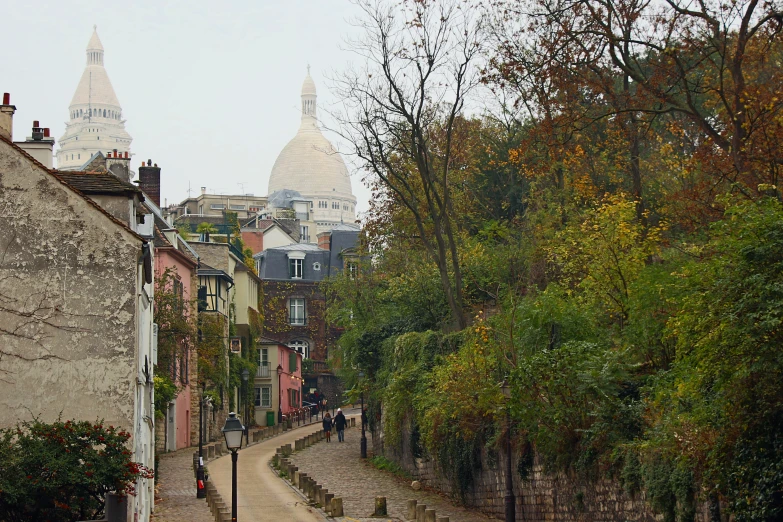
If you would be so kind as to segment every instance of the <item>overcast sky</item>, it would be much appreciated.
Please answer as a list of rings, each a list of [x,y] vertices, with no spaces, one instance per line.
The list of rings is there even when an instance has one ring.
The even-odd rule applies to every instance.
[[[50,128],[56,140],[63,134],[69,105],[85,65],[85,50],[95,23],[105,50],[105,66],[123,110],[127,130],[132,135],[133,171],[148,158],[162,167],[162,196],[171,204],[187,197],[189,185],[194,196],[205,186],[214,193],[266,195],[270,171],[279,152],[295,134],[300,121],[300,91],[308,63],[317,86],[319,108],[339,102],[328,92],[327,76],[344,68],[353,55],[341,49],[346,38],[357,33],[348,22],[359,13],[348,0],[251,0],[220,2],[200,0],[110,2],[48,0],[32,2],[13,1],[3,7],[3,29],[0,33],[0,48],[4,49],[0,71],[0,92],[9,92],[17,110],[14,120],[14,136],[17,141],[29,136],[33,119]],[[367,210],[369,193],[347,160],[359,211]]]

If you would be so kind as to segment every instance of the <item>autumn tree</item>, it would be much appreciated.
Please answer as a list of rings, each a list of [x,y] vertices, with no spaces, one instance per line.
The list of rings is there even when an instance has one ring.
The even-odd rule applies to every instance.
[[[386,1],[364,1],[356,2],[364,14],[357,24],[364,34],[362,39],[351,42],[351,49],[362,59],[358,67],[343,73],[336,81],[337,93],[344,101],[345,111],[338,116],[341,134],[350,141],[352,152],[377,186],[411,215],[421,244],[437,266],[441,282],[455,323],[462,329],[467,325],[458,250],[458,238],[452,194],[455,160],[455,131],[465,107],[466,97],[476,83],[475,63],[480,49],[478,32],[480,25],[457,0],[440,2]]]
[[[552,128],[583,129],[600,119],[610,119],[625,132],[629,149],[628,170],[632,179],[632,194],[639,200],[642,196],[640,132],[657,125],[656,132],[669,134],[673,143],[690,157],[673,179],[692,198],[703,202],[702,212],[708,212],[716,194],[729,187],[749,197],[759,197],[758,184],[777,184],[782,156],[780,148],[780,24],[783,12],[778,2],[669,0],[659,3],[630,0],[546,0],[538,3],[527,0],[504,0],[494,5],[498,50],[487,78],[497,85],[516,89],[535,117]]]

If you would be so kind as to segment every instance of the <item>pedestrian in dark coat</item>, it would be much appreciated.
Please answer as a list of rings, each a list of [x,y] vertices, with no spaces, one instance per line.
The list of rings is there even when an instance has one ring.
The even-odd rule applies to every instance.
[[[344,442],[344,431],[347,424],[347,420],[339,407],[334,419],[334,426],[337,431],[338,435],[338,442]]]
[[[330,435],[333,423],[333,421],[330,414],[327,412],[324,417],[322,422],[324,433],[325,431],[326,442],[330,442]]]

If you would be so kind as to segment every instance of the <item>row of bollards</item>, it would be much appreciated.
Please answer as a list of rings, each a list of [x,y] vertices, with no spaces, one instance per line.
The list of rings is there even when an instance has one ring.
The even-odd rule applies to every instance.
[[[426,504],[418,504],[418,501],[414,499],[407,500],[407,520],[418,522],[449,522],[449,517],[445,516],[436,516],[436,509],[427,509]]]
[[[312,445],[325,439],[325,431],[319,430],[311,434],[295,440],[293,445],[287,444],[278,447],[272,459],[272,464],[279,468],[281,476],[285,477],[309,499],[314,503],[320,505],[332,517],[344,517],[343,498],[336,497],[306,473],[299,470],[288,458],[295,451],[303,450]],[[387,516],[386,503],[386,497],[376,497],[376,512],[374,516]],[[352,417],[348,421],[348,427],[356,427],[356,419]],[[448,522],[448,518],[443,522]]]

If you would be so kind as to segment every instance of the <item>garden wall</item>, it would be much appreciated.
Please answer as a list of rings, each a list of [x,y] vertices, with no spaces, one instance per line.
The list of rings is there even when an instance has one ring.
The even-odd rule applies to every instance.
[[[517,520],[528,522],[584,522],[591,521],[644,522],[663,521],[663,515],[656,515],[645,501],[643,493],[632,496],[628,495],[618,482],[610,480],[589,481],[575,476],[545,473],[537,456],[533,460],[533,464],[527,480],[522,481],[517,470],[518,456],[514,450],[512,454],[513,478]],[[484,448],[481,453],[481,467],[473,470],[473,480],[464,497],[464,503],[498,518],[504,518],[505,474],[506,453],[502,451],[491,454]],[[375,455],[382,455],[400,465],[425,487],[429,487],[451,496],[455,490],[450,480],[442,473],[436,460],[425,458],[414,458],[410,446],[410,430],[406,426],[402,431],[400,448],[387,448],[381,433],[372,433],[373,451]],[[701,506],[696,516],[696,522],[710,522],[706,504]]]

